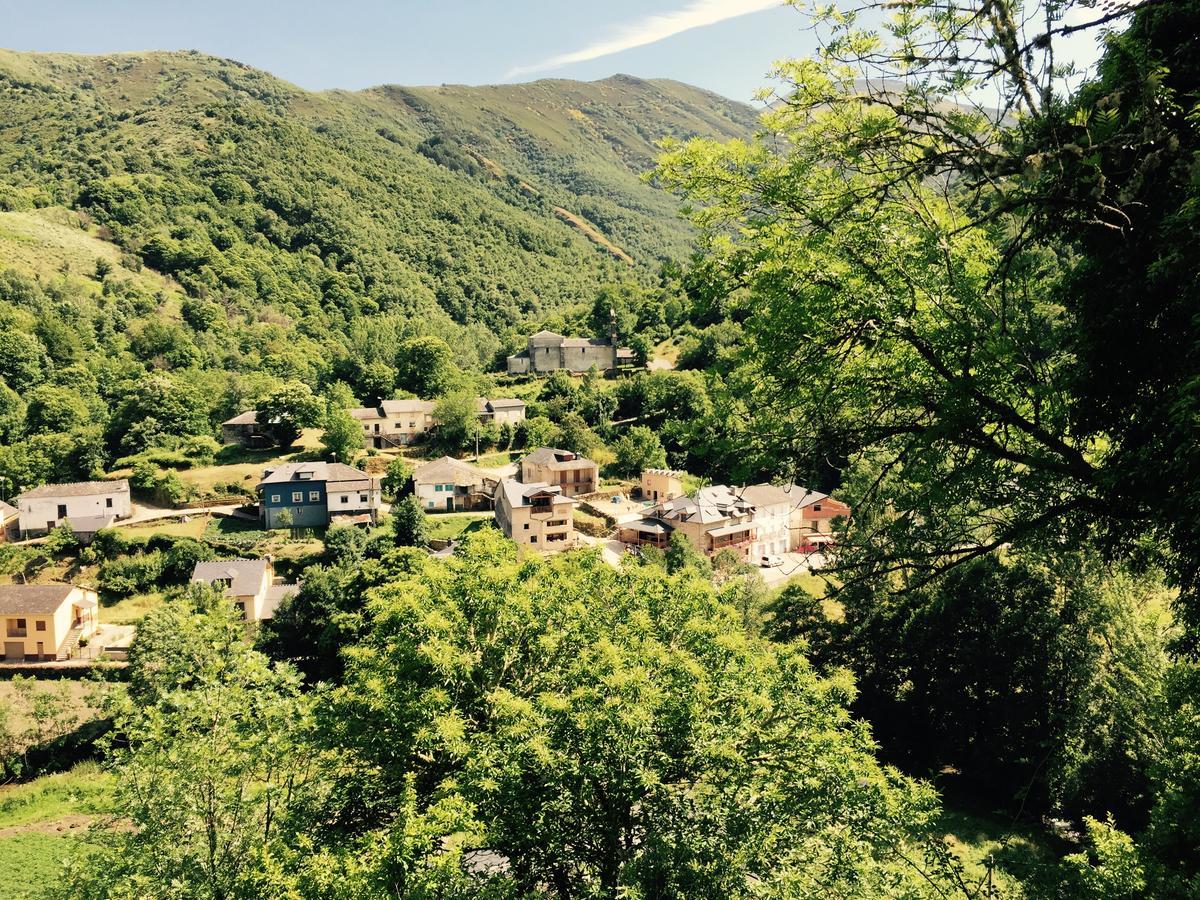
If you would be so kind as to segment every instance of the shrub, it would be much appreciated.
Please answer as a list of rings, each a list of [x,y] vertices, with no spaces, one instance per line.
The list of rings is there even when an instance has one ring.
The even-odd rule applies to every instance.
[[[98,574],[98,580],[101,591],[118,597],[126,597],[149,590],[156,586],[163,574],[166,562],[166,556],[161,550],[109,560],[102,565]]]

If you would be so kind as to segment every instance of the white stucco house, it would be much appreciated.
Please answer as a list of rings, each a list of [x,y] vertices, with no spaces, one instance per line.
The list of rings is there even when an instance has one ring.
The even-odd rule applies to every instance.
[[[23,493],[16,498],[19,515],[19,532],[24,537],[43,535],[67,521],[75,535],[88,536],[120,519],[130,517],[132,510],[128,480],[115,480],[43,485]]]

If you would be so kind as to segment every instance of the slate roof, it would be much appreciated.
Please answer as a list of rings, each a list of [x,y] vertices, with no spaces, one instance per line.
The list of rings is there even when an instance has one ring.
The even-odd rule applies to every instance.
[[[741,497],[756,507],[784,505],[792,506],[795,496],[790,492],[778,486],[767,483],[761,483],[744,487],[738,492]]]
[[[577,463],[594,464],[591,460],[573,453],[569,451],[557,448],[541,447],[527,454],[523,461],[536,465],[553,467],[569,465],[573,467]]]
[[[49,584],[47,585],[0,585],[0,615],[41,615],[54,613],[76,587],[69,584]]]
[[[128,493],[129,489],[128,481],[124,479],[115,480],[97,481],[43,485],[20,494],[16,499],[20,500],[49,498],[103,495],[121,492]]]
[[[258,414],[256,410],[250,410],[236,415],[221,423],[224,426],[247,425],[257,424]]]
[[[722,485],[711,485],[698,491],[695,498],[683,496],[674,498],[659,505],[658,516],[667,521],[678,521],[697,522],[703,524],[715,524],[736,516],[744,516],[752,513],[753,507],[750,503],[734,494],[729,487]]]
[[[414,483],[428,484],[449,483],[460,485],[473,485],[488,481],[495,482],[499,479],[467,463],[448,456],[443,457],[418,467],[414,471],[412,477]]]
[[[270,566],[266,559],[247,560],[234,559],[232,560],[206,561],[197,563],[190,580],[193,583],[211,583],[217,580],[229,579],[231,583],[226,593],[235,596],[256,595]]]
[[[16,508],[5,502],[0,501],[0,522],[3,522],[15,516],[19,515],[19,511]]]
[[[358,489],[373,485],[375,481],[363,471],[341,463],[311,462],[285,463],[273,469],[261,479],[260,485],[276,484],[325,482],[328,490],[353,488]],[[301,472],[310,472],[311,476],[307,478],[299,477]]]
[[[575,501],[561,493],[561,486],[540,482],[529,484],[523,484],[513,479],[504,479],[499,483],[508,504],[512,508],[525,507],[529,505],[529,498],[539,493],[546,492],[556,495],[551,501],[552,505],[567,504],[573,505]]]

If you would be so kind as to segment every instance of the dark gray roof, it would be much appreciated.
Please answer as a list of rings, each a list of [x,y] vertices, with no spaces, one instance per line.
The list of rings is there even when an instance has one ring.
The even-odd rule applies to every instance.
[[[76,587],[69,584],[48,584],[46,585],[0,585],[0,615],[16,615],[25,614],[34,615],[54,613]]]
[[[529,500],[532,496],[542,493],[554,494],[551,504],[575,504],[572,499],[562,494],[561,487],[543,482],[524,484],[513,479],[504,479],[499,483],[510,508],[524,507],[529,505]]]
[[[18,496],[17,500],[64,497],[104,495],[119,492],[128,493],[129,489],[128,481],[124,479],[114,480],[96,481],[56,484],[47,484],[27,491]]]
[[[522,461],[541,466],[552,466],[579,463],[594,464],[591,460],[563,449],[546,447],[541,447],[529,453]]]
[[[373,479],[363,471],[341,463],[311,462],[283,464],[273,469],[261,479],[260,485],[293,483],[298,484],[320,482],[339,485],[344,487],[352,485],[356,488],[367,486],[373,483]],[[302,477],[302,473],[309,473],[309,477]]]
[[[240,413],[221,423],[223,426],[244,425],[248,425],[257,424],[258,414],[256,410],[251,410]]]
[[[194,583],[212,583],[219,580],[230,580],[230,585],[226,593],[237,596],[253,595],[257,593],[267,572],[270,563],[265,559],[248,560],[235,559],[227,560],[197,562],[190,580]]]

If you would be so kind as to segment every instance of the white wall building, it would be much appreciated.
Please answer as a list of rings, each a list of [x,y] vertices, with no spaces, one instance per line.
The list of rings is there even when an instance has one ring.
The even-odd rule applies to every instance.
[[[89,535],[119,519],[129,517],[132,511],[128,481],[122,480],[41,485],[16,497],[19,514],[19,532],[26,537],[44,534],[67,521],[76,534]]]
[[[754,540],[750,552],[750,560],[755,561],[766,555],[780,555],[789,551],[790,522],[793,497],[777,486],[764,483],[745,487],[736,493],[754,507],[753,518],[756,527]]]

